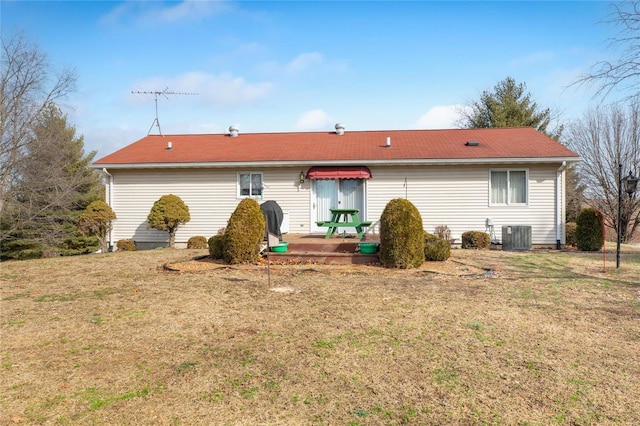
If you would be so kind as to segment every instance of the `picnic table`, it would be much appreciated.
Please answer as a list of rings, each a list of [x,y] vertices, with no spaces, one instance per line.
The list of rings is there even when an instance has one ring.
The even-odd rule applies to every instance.
[[[336,233],[339,227],[355,227],[357,234],[361,240],[364,236],[363,228],[371,225],[371,221],[360,221],[358,217],[359,209],[330,209],[332,217],[330,221],[320,221],[316,222],[319,227],[328,227],[325,238],[329,238]]]

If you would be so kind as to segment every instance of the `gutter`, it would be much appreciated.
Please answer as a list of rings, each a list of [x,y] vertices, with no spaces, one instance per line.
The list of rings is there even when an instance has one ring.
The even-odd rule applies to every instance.
[[[102,167],[102,172],[108,177],[107,182],[105,186],[106,196],[106,201],[109,206],[113,209],[112,205],[113,199],[112,193],[113,189],[113,176],[108,172],[106,168]],[[114,228],[110,227],[109,234],[109,250],[112,251],[113,249],[113,229]]]
[[[359,166],[392,166],[396,165],[403,166],[440,165],[473,165],[496,164],[539,164],[563,162],[563,164],[582,161],[582,157],[538,157],[534,158],[481,158],[430,159],[366,160],[292,160],[265,162],[249,161],[218,162],[150,163],[107,163],[91,165],[95,168],[108,167],[112,169],[137,169],[160,168],[221,168],[244,167],[276,167],[321,166],[338,166],[342,165]]]
[[[555,214],[556,220],[556,249],[561,249],[562,244],[565,244],[565,236],[563,232],[565,215],[564,212],[566,200],[566,184],[565,179],[566,173],[565,173],[567,162],[563,161],[561,165],[557,170],[556,175],[556,200],[555,204],[556,210]],[[564,191],[562,183],[564,183]]]

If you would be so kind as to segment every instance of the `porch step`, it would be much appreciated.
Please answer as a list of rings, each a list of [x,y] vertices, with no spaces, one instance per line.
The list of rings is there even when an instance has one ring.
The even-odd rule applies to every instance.
[[[303,263],[334,264],[363,264],[378,263],[379,259],[378,254],[366,254],[351,252],[310,251],[288,251],[284,253],[269,253],[270,260],[277,262],[282,262],[293,261]]]
[[[378,253],[370,254],[359,253],[358,246],[359,242],[378,242],[369,237],[362,241],[355,237],[349,238],[340,237],[324,238],[324,235],[287,235],[282,239],[288,242],[287,252],[269,252],[270,259],[276,262],[282,262],[293,261],[303,263],[332,264],[358,264],[379,263]]]
[[[287,252],[317,252],[340,253],[355,253],[359,243],[357,239],[348,242],[340,241],[331,241],[330,239],[324,240],[321,239],[307,242],[303,241],[290,242]]]

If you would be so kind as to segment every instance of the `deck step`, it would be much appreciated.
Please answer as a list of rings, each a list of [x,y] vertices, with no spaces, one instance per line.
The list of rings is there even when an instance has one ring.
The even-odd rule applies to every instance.
[[[379,263],[379,258],[377,254],[366,254],[351,252],[312,251],[306,251],[288,250],[287,252],[281,253],[269,252],[269,259],[276,262],[281,262],[294,261],[304,263],[333,264],[370,264]]]

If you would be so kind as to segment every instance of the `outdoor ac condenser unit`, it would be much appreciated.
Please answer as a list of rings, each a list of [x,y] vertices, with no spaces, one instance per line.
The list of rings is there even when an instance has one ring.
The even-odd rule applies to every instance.
[[[511,225],[511,226],[502,226],[502,249],[506,251],[531,250],[532,246],[532,226],[523,226],[519,225],[517,226]]]

